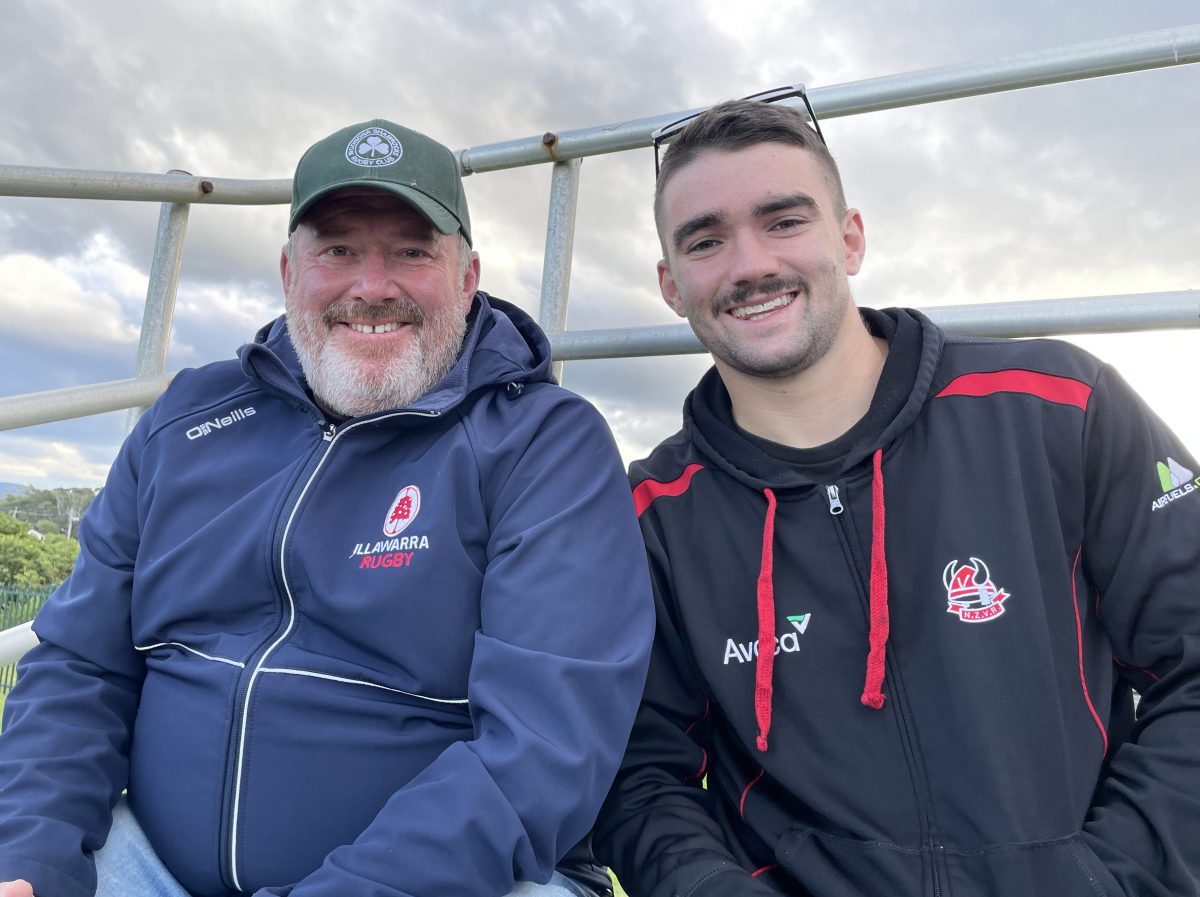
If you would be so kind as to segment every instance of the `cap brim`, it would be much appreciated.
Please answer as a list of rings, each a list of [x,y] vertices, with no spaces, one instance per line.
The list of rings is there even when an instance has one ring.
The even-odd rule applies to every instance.
[[[296,228],[304,216],[313,205],[331,194],[348,189],[376,189],[393,194],[413,207],[441,233],[451,235],[460,231],[462,226],[459,220],[440,203],[420,191],[402,184],[364,180],[349,180],[328,186],[308,198],[305,203],[293,211],[289,223],[288,234],[292,233]]]

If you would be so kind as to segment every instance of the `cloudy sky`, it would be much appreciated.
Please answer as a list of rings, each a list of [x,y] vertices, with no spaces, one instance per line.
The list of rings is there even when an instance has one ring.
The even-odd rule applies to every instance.
[[[818,87],[1200,22],[1200,7],[1187,0],[866,0],[840,4],[781,0],[592,0],[551,4],[474,0],[306,3],[283,0],[0,0],[0,163],[153,172],[176,168],[216,177],[287,178],[306,145],[346,124],[382,115],[429,134],[455,149],[671,112],[798,81]],[[865,268],[852,285],[860,305],[913,307],[1200,288],[1200,66],[1184,66],[826,121],[825,133],[841,164],[849,201],[863,212],[869,245]],[[0,198],[0,396],[131,377],[158,210],[155,204]],[[277,272],[287,208],[210,206],[192,209],[168,369],[225,358],[283,308]],[[654,159],[647,149],[584,160],[569,323],[572,330],[677,323],[656,292],[657,252],[650,211]],[[537,313],[550,171],[545,165],[472,176],[467,182],[486,289]],[[705,356],[568,363],[565,380],[608,414],[627,459],[640,456],[678,427],[681,400],[707,364]],[[0,480],[39,486],[100,485],[123,434],[124,412],[0,433]],[[1122,371],[1194,449],[1200,448],[1194,389],[1200,373],[1200,333],[1193,331],[1081,339]]]

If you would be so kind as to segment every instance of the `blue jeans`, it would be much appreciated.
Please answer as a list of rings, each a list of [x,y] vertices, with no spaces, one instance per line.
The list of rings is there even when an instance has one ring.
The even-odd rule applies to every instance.
[[[121,799],[114,809],[112,830],[104,847],[95,854],[98,882],[96,897],[191,897],[165,868],[153,850],[140,826],[125,800]],[[589,893],[567,877],[555,872],[550,882],[544,885],[521,881],[507,897],[592,897]]]

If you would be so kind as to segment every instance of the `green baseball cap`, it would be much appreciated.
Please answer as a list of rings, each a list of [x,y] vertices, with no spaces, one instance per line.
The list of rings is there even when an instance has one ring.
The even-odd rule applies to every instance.
[[[307,210],[322,197],[347,188],[367,188],[380,189],[396,195],[417,210],[441,233],[449,235],[460,231],[470,245],[471,239],[469,215],[457,158],[448,148],[424,135],[383,119],[377,119],[343,128],[313,145],[305,153],[298,164],[293,181],[289,234],[294,231]]]

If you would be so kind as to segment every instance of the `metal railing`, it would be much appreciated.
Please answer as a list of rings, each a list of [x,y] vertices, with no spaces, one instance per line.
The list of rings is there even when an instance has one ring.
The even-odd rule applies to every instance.
[[[250,180],[195,176],[182,172],[159,174],[40,168],[0,164],[0,195],[162,202],[134,378],[0,399],[0,431],[131,407],[130,421],[168,386],[171,376],[164,371],[188,212],[192,204],[284,204],[290,202],[289,180]],[[566,360],[691,353],[704,351],[686,324],[611,330],[565,330],[581,158],[649,146],[654,129],[683,116],[688,110],[599,126],[468,148],[457,153],[462,171],[467,175],[537,164],[551,164],[551,186],[539,318],[549,336],[557,368]],[[807,93],[819,117],[829,118],[1131,72],[1200,62],[1199,25],[1155,31],[1014,56],[991,62],[948,66],[812,89]],[[950,333],[1019,336],[1200,327],[1200,291],[1174,292],[938,307],[927,312]],[[31,634],[0,632],[0,664],[8,661],[33,639]]]

